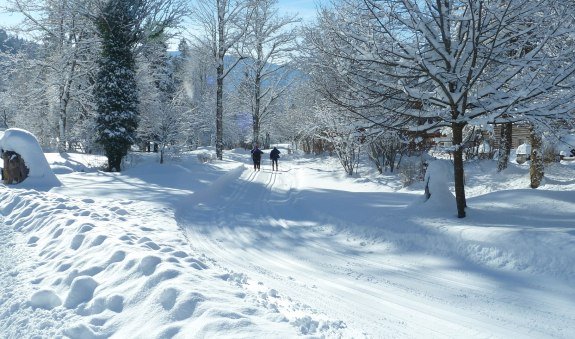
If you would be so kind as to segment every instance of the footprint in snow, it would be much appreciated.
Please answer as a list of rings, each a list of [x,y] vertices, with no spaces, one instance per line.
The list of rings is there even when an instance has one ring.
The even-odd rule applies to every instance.
[[[81,234],[76,234],[78,235],[75,235],[71,242],[70,247],[71,249],[76,250],[81,246],[85,238],[85,235]]]
[[[159,257],[155,256],[147,256],[143,258],[142,259],[137,269],[145,275],[148,276],[154,273],[158,264],[160,264],[162,260]]]
[[[63,229],[62,228],[58,228],[54,234],[52,238],[55,239],[56,239],[62,235],[63,231]]]
[[[107,238],[107,236],[103,235],[98,235],[91,243],[89,246],[89,247],[93,247],[100,246]]]
[[[82,303],[90,301],[93,297],[94,291],[99,284],[90,276],[78,276],[73,280],[67,297],[64,303],[64,307],[71,309],[78,307]]]
[[[159,301],[163,308],[168,311],[172,309],[174,306],[180,293],[180,291],[174,288],[168,288],[164,290],[161,293],[159,297]]]
[[[79,233],[85,233],[91,231],[95,226],[92,224],[86,223],[88,224],[83,224],[80,228],[78,232]]]

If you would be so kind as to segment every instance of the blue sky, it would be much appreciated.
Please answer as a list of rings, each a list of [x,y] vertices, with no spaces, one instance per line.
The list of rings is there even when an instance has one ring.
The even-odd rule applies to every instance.
[[[313,20],[316,14],[316,5],[319,3],[327,3],[329,0],[278,0],[278,5],[279,13],[283,15],[290,14],[297,14],[305,21]],[[0,0],[0,27],[12,25],[16,24],[19,20],[19,16],[2,13],[2,9],[6,4],[6,0]]]
[[[314,18],[316,14],[316,3],[324,3],[328,0],[319,1],[321,0],[278,0],[278,7],[281,12],[285,11],[285,14],[292,13],[298,13],[301,18],[306,21]]]
[[[16,16],[4,13],[4,8],[6,5],[6,1],[2,0],[0,0],[0,27],[11,25],[17,23],[19,19]]]

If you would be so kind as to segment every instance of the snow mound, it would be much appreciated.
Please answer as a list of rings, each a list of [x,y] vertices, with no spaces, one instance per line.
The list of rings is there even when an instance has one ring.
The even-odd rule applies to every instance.
[[[428,199],[423,199],[425,207],[437,212],[438,211],[452,211],[455,205],[455,197],[450,190],[453,174],[453,167],[451,162],[447,160],[435,160],[430,162],[427,168],[424,180],[424,184],[428,189],[429,196]],[[420,208],[419,204],[416,204],[415,208]]]
[[[90,301],[93,297],[94,291],[99,284],[90,276],[82,276],[74,278],[67,298],[64,304],[65,308],[74,308],[78,307],[81,303]]]
[[[32,307],[45,309],[50,310],[61,305],[62,303],[61,299],[57,295],[54,291],[48,289],[44,289],[36,292],[31,296],[30,305],[31,303]]]
[[[34,187],[39,186],[55,187],[61,185],[60,181],[56,177],[47,161],[45,156],[36,137],[26,130],[15,128],[11,128],[6,130],[0,139],[0,148],[5,151],[12,151],[20,154],[29,170],[29,177],[22,183],[18,186]]]
[[[558,144],[559,154],[565,156],[572,156],[571,151],[573,149],[575,149],[575,134],[569,134],[560,138],[560,140]]]

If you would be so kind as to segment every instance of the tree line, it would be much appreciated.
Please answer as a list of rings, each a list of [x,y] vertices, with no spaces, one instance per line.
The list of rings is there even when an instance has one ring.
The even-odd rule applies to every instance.
[[[348,174],[354,174],[362,146],[380,172],[396,167],[397,156],[407,150],[423,151],[429,146],[430,134],[442,133],[449,136],[450,144],[442,150],[452,156],[458,217],[465,217],[464,163],[480,131],[493,131],[493,125],[501,126],[501,140],[497,154],[501,171],[509,162],[511,125],[519,123],[531,126],[531,187],[538,187],[544,172],[542,142],[573,128],[573,84],[575,68],[573,49],[575,4],[558,0],[519,1],[511,0],[333,0],[318,6],[316,21],[303,24],[297,17],[278,13],[277,0],[140,0],[136,1],[106,0],[54,1],[12,0],[10,9],[25,16],[22,27],[35,43],[1,53],[0,103],[6,127],[24,126],[38,136],[42,144],[63,151],[78,147],[86,151],[103,151],[108,158],[108,170],[119,172],[122,160],[135,145],[142,150],[153,148],[164,157],[164,153],[204,144],[214,145],[219,160],[225,148],[266,141],[268,134],[277,140],[296,141],[305,151],[333,151]],[[178,52],[166,53],[168,44],[180,34]]]
[[[25,18],[14,32],[26,36],[32,49],[19,46],[2,53],[0,66],[3,70],[0,81],[4,122],[7,127],[25,127],[36,135],[42,144],[62,152],[74,149],[89,152],[103,152],[108,158],[108,171],[120,171],[122,160],[132,148],[158,150],[162,162],[165,153],[208,144],[213,144],[220,159],[224,148],[264,141],[264,136],[272,135],[275,140],[290,140],[290,132],[280,120],[295,100],[293,82],[298,73],[290,65],[289,54],[296,50],[295,28],[298,18],[277,13],[277,0],[232,1],[226,0],[209,0],[190,2],[182,0],[145,0],[128,2],[115,0],[51,1],[27,0],[11,2],[10,10],[18,13]],[[168,52],[168,45],[179,41],[178,50]],[[182,30],[194,31],[183,38]],[[2,44],[11,45],[7,35]]]
[[[465,217],[464,157],[471,131],[478,127],[490,129],[489,125],[502,124],[507,135],[513,123],[528,123],[531,127],[531,187],[538,187],[543,175],[542,136],[573,128],[574,97],[573,84],[575,68],[573,49],[575,7],[573,3],[553,0],[520,1],[508,0],[466,0],[338,0],[320,11],[317,25],[304,30],[305,56],[314,86],[328,102],[354,119],[376,139],[399,133],[407,136],[448,127],[452,145],[446,150],[452,155],[458,217]],[[499,156],[501,170],[507,165],[510,149],[509,137],[503,137]]]

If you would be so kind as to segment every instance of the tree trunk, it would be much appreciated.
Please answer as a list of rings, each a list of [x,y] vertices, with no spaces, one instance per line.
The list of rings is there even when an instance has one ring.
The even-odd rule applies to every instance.
[[[61,107],[60,111],[58,127],[59,128],[58,149],[58,153],[62,153],[66,152],[67,148],[67,134],[66,136],[67,122],[66,109]]]
[[[68,142],[67,127],[68,108],[71,95],[72,85],[76,67],[77,63],[76,59],[76,53],[74,53],[72,62],[68,71],[66,83],[61,86],[60,91],[60,98],[59,121],[59,134],[58,151],[63,152],[67,151],[69,146]]]
[[[542,139],[540,134],[532,127],[530,137],[531,141],[530,166],[530,184],[531,188],[538,188],[540,185],[544,175],[544,167],[542,153]]]
[[[259,119],[259,115],[254,114],[252,118],[253,128],[253,134],[252,138],[253,143],[258,144],[259,146],[260,141],[259,137],[260,131],[259,127],[260,125]]]
[[[121,170],[121,165],[123,156],[122,153],[117,150],[113,149],[107,151],[108,164],[108,168],[107,171],[110,172],[120,172]]]
[[[216,107],[216,138],[215,142],[217,159],[222,160],[223,156],[223,59],[222,61],[222,65],[218,66],[217,73],[217,84]]]
[[[501,130],[499,151],[498,164],[498,170],[499,172],[507,168],[509,160],[512,144],[512,123],[508,122],[501,125]]]
[[[261,115],[260,117],[261,99],[260,97],[261,93],[261,76],[259,73],[259,61],[258,64],[258,70],[256,71],[254,87],[254,92],[253,123],[253,134],[254,142],[259,143],[260,141],[260,137]]]
[[[225,8],[218,1],[218,43],[217,58],[218,62],[217,69],[217,73],[216,108],[216,138],[215,142],[216,150],[216,156],[219,161],[223,159],[223,100],[224,72],[224,66],[225,68],[224,60],[226,51],[224,47],[225,41],[225,27],[224,12]]]
[[[466,207],[466,203],[464,183],[463,147],[462,143],[463,141],[463,129],[464,125],[456,123],[452,123],[452,133],[453,131],[452,141],[455,148],[453,155],[454,176],[455,194],[458,218],[464,218],[466,215],[465,209]]]

